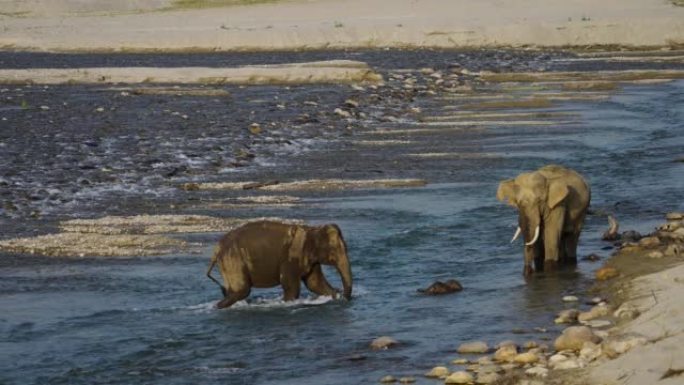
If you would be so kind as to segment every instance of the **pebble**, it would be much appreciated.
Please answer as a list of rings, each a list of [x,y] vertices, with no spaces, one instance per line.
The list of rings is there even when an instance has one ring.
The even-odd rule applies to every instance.
[[[652,236],[648,236],[650,237],[645,237],[638,241],[639,246],[646,248],[654,248],[660,245],[660,241],[658,237]]]
[[[399,343],[398,341],[390,337],[386,336],[382,336],[375,339],[371,342],[370,347],[375,350],[385,350],[391,347],[398,345]]]
[[[589,321],[586,321],[582,323],[585,325],[594,328],[602,328],[607,327],[612,325],[612,322],[608,320],[593,320]]]
[[[528,341],[523,344],[523,348],[527,349],[531,349],[538,348],[539,346],[539,344],[535,341]]]
[[[472,341],[474,342],[469,342],[461,344],[457,349],[458,353],[465,354],[477,354],[486,353],[490,350],[488,346],[485,342],[479,341]]]
[[[582,348],[579,353],[579,357],[584,361],[591,362],[595,360],[602,355],[602,351],[601,346],[590,342],[585,342]]]
[[[352,108],[358,108],[359,106],[359,102],[355,100],[351,99],[348,99],[344,101],[345,106]]]
[[[383,377],[380,380],[381,383],[392,383],[397,382],[397,380],[394,376],[388,375]]]
[[[443,366],[439,366],[432,368],[429,372],[425,373],[424,377],[433,378],[445,378],[450,375],[448,368],[447,368]]]
[[[491,357],[487,356],[483,356],[476,360],[476,362],[477,364],[482,366],[487,365],[489,365],[493,364]]]
[[[400,383],[405,384],[415,383],[416,381],[417,380],[413,377],[407,376],[409,377],[401,377],[399,380]]]
[[[557,324],[565,324],[563,323],[571,324],[577,322],[578,317],[580,313],[579,310],[575,309],[568,309],[560,312],[557,317],[554,321]]]
[[[445,380],[445,384],[465,384],[472,383],[474,379],[472,375],[470,373],[463,371],[457,371],[448,376]]]
[[[481,384],[492,384],[496,382],[500,379],[500,375],[494,372],[487,372],[483,373],[479,373],[476,380],[476,383]]]
[[[344,118],[351,118],[351,113],[340,108],[336,108],[334,111],[334,114]]]
[[[544,378],[548,376],[549,369],[540,366],[536,366],[525,370],[525,374],[532,376]]]
[[[581,368],[585,366],[582,362],[575,358],[568,358],[567,360],[559,362],[559,363],[554,366],[553,365],[553,369],[559,370],[563,370],[576,369]]]
[[[261,126],[257,123],[253,123],[249,125],[249,130],[252,134],[257,135],[261,133],[262,131],[262,130]]]
[[[458,358],[451,361],[451,363],[455,365],[465,365],[469,363],[468,359],[462,358]]]
[[[521,353],[517,355],[513,358],[513,362],[520,364],[532,364],[538,362],[540,358],[537,354],[529,352],[525,352],[527,353]]]
[[[610,313],[610,309],[605,305],[599,305],[592,307],[589,311],[580,313],[576,319],[581,322],[589,321],[598,318],[606,316]]]
[[[41,105],[43,106],[40,106],[40,109],[45,111],[50,110],[50,107],[45,105]]]
[[[647,255],[648,258],[657,259],[663,258],[664,256],[663,252],[659,251],[651,251],[653,252],[649,252]]]
[[[561,299],[565,302],[575,302],[579,301],[579,298],[573,295],[567,295],[569,296],[565,296]]]
[[[515,345],[506,345],[497,350],[494,355],[494,360],[501,362],[511,362],[516,356],[518,354]]]
[[[99,107],[94,110],[97,112],[103,112],[104,110],[104,108],[103,107]]]

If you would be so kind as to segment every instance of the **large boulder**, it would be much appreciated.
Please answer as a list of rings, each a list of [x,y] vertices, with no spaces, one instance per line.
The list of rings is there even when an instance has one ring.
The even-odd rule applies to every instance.
[[[595,335],[589,327],[583,326],[573,326],[565,329],[559,337],[555,340],[554,345],[555,349],[558,351],[568,350],[577,351],[581,350],[585,342],[591,342],[597,344],[601,342],[601,338]]]

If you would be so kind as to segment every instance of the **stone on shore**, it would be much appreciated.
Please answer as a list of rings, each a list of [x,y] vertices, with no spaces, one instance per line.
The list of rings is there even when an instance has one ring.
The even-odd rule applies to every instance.
[[[457,349],[458,353],[465,354],[481,354],[486,353],[490,350],[488,346],[485,342],[479,341],[472,341],[474,342],[469,342],[461,344]]]
[[[612,267],[603,267],[595,271],[595,276],[597,280],[602,281],[611,279],[617,277],[619,274],[618,270]]]
[[[578,351],[582,348],[585,342],[601,343],[601,338],[595,335],[589,327],[583,326],[572,326],[565,329],[559,337],[554,341],[554,346],[557,351],[569,350]]]
[[[525,370],[525,374],[536,377],[544,378],[548,376],[549,369],[540,366],[536,366]]]
[[[562,324],[566,323],[569,324],[576,323],[578,319],[579,314],[580,314],[579,310],[575,309],[567,309],[558,313],[558,315],[554,322],[557,324]]]
[[[397,382],[397,380],[394,376],[388,375],[383,377],[380,380],[381,383],[393,383]]]
[[[591,362],[595,360],[601,356],[602,350],[601,346],[592,342],[585,342],[582,348],[579,353],[579,358],[587,362]]]
[[[371,349],[376,350],[386,350],[399,344],[400,343],[396,340],[388,336],[382,336],[373,340],[370,345]]]
[[[610,308],[606,305],[599,305],[592,307],[589,311],[580,313],[577,318],[581,322],[589,321],[598,318],[606,316],[610,313]]]
[[[484,372],[482,373],[478,373],[477,377],[476,378],[475,383],[480,384],[492,384],[498,381],[501,377],[498,373],[494,372]]]
[[[517,355],[517,349],[515,345],[505,345],[497,350],[494,355],[494,360],[501,362],[512,362]]]
[[[473,382],[474,380],[473,376],[469,373],[464,371],[457,371],[448,376],[445,380],[445,384],[469,384]]]
[[[399,379],[399,383],[404,384],[411,384],[416,382],[416,380],[415,378],[410,376],[405,376],[407,377],[402,377]]]
[[[438,378],[443,379],[449,376],[450,372],[449,372],[448,368],[447,368],[443,366],[439,366],[432,368],[429,372],[425,373],[425,377],[432,378]]]
[[[524,352],[526,353],[521,353],[516,355],[513,359],[513,362],[520,364],[532,364],[538,362],[540,359],[538,355],[534,353],[530,352]]]

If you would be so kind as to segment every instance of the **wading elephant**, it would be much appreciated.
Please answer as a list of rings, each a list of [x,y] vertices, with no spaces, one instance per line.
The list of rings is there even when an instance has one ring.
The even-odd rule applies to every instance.
[[[576,264],[576,251],[585,216],[590,202],[591,193],[588,185],[581,175],[570,169],[556,165],[547,165],[536,171],[518,175],[515,179],[506,180],[500,183],[497,193],[497,198],[508,203],[519,210],[519,224],[511,243],[522,233],[525,241],[524,252],[524,275],[532,274],[532,262],[534,261],[536,270],[553,270],[560,263]]]
[[[259,221],[246,224],[229,232],[219,241],[207,271],[207,276],[221,286],[224,297],[217,305],[218,309],[228,307],[249,295],[252,287],[263,288],[281,285],[284,291],[284,301],[298,299],[300,292],[300,281],[303,281],[309,290],[317,294],[334,296],[337,292],[326,280],[322,272],[321,264],[335,266],[342,279],[344,297],[351,300],[352,288],[352,274],[345,243],[341,231],[337,225],[308,226],[267,221]],[[211,271],[217,262],[227,289],[211,276]]]

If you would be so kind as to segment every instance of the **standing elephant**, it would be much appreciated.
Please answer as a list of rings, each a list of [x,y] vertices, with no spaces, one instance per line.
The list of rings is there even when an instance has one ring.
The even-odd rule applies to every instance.
[[[505,180],[498,185],[497,199],[507,202],[519,210],[519,225],[511,243],[522,233],[525,241],[524,254],[524,275],[532,274],[532,261],[534,261],[536,270],[554,270],[559,262],[572,264],[576,263],[576,251],[585,216],[590,202],[591,193],[588,185],[582,176],[573,170],[557,165],[547,165],[534,172],[522,173],[514,179]]]
[[[261,288],[272,287],[280,284],[283,288],[285,301],[297,299],[300,293],[300,281],[303,281],[309,290],[320,295],[336,295],[337,291],[328,283],[322,272],[321,264],[335,266],[341,277],[343,286],[343,294],[347,299],[351,299],[352,289],[352,274],[345,243],[340,228],[334,224],[318,226],[307,226],[267,221],[259,221],[246,224],[229,232],[220,240],[207,270],[207,276],[221,286],[225,298],[217,304],[218,309],[228,307],[249,295],[252,287]],[[211,271],[217,262],[227,289],[211,276]]]

